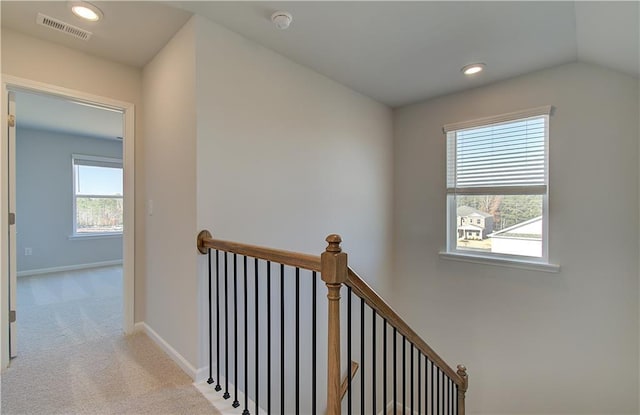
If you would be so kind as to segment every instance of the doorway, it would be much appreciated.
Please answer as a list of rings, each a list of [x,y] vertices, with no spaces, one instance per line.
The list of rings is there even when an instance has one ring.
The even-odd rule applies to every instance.
[[[3,77],[3,107],[14,113],[3,114],[2,167],[2,218],[9,218],[11,213],[17,214],[15,225],[0,219],[1,271],[0,297],[1,345],[0,366],[5,369],[11,356],[21,353],[16,337],[22,332],[12,321],[14,312],[18,323],[39,320],[31,312],[40,307],[41,316],[51,315],[43,305],[54,306],[56,301],[72,298],[76,303],[68,310],[70,316],[88,315],[87,310],[96,311],[91,307],[83,307],[80,292],[96,291],[106,316],[117,301],[121,310],[119,321],[111,321],[105,326],[95,325],[95,320],[87,319],[82,332],[108,330],[115,325],[126,333],[133,331],[133,255],[134,227],[133,214],[134,186],[133,105],[66,89],[15,78]],[[99,126],[107,123],[100,121],[98,113],[119,120],[116,132],[89,132],[75,131],[77,136],[86,136],[82,146],[68,154],[66,195],[59,195],[52,183],[55,175],[39,171],[40,167],[55,158],[69,142],[52,144],[55,136],[72,136],[63,128],[79,128],[80,124]],[[76,113],[76,127],[51,127],[46,134],[47,125],[32,125],[24,110],[35,102],[54,102],[47,115],[60,125],[67,114]],[[36,210],[27,214],[32,218],[53,217],[53,224],[59,229],[56,242],[48,241],[20,220],[21,210]],[[32,176],[31,180],[40,181],[40,186],[28,192],[32,198],[41,192],[45,202],[34,203],[21,197],[20,188],[23,176]],[[29,168],[20,165],[21,151],[35,153],[37,158]],[[66,199],[69,208],[66,213],[55,212],[53,199]],[[66,334],[72,340],[77,337],[77,322],[70,318]],[[29,309],[21,321],[20,299]],[[20,141],[22,133],[31,141],[28,145]],[[75,246],[76,258],[66,258]],[[64,339],[64,331],[55,334],[57,340]],[[17,126],[11,127],[11,115],[15,116]],[[45,288],[44,281],[51,282],[50,290]],[[119,177],[120,189],[113,188]],[[71,304],[62,304],[61,313]],[[18,146],[13,142],[17,133]],[[16,96],[14,107],[11,96]],[[45,297],[37,299],[38,292]],[[46,142],[53,146],[47,150]]]

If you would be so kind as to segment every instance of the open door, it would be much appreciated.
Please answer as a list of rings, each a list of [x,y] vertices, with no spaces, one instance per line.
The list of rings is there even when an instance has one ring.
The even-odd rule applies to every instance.
[[[16,313],[17,291],[17,281],[16,230],[15,220],[16,202],[15,186],[16,180],[15,174],[16,124],[15,113],[16,115],[15,94],[9,91],[8,98],[8,145],[9,155],[8,170],[9,213],[9,299],[8,303],[9,309],[9,348],[10,358],[17,357],[17,336]]]
[[[9,152],[8,175],[9,181],[8,185],[9,197],[9,300],[8,304],[9,308],[9,337],[10,341],[9,348],[10,358],[17,357],[17,335],[16,314],[17,292],[17,279],[16,232],[15,217],[16,205],[15,182],[16,184],[15,169],[16,129],[16,115],[15,94],[9,91],[8,100],[8,146]]]

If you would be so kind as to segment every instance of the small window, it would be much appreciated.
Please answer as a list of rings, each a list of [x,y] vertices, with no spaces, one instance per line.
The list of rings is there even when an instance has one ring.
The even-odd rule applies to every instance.
[[[548,213],[548,124],[551,107],[544,107],[517,113],[447,126],[443,129],[447,134],[447,201],[448,223],[447,252],[451,253],[500,259],[548,262]],[[459,217],[480,216],[475,225],[465,224]]]
[[[120,234],[123,230],[123,171],[121,159],[99,157],[79,155],[72,155],[74,200],[73,207],[73,235],[78,236]]]

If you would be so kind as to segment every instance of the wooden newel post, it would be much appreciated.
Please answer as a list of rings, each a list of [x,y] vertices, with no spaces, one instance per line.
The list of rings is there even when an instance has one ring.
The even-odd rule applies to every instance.
[[[466,367],[462,365],[457,365],[457,375],[461,378],[463,382],[461,386],[458,386],[457,393],[457,406],[458,410],[457,415],[465,415],[465,396],[468,386],[468,378],[467,371]]]
[[[347,280],[348,271],[347,264],[347,254],[342,252],[340,245],[342,241],[339,235],[331,234],[326,239],[328,245],[325,252],[321,254],[321,276],[327,287],[328,291],[328,369],[327,410],[326,415],[340,415],[341,411],[340,382],[341,371],[340,364],[341,359],[340,354],[340,292],[342,284]]]

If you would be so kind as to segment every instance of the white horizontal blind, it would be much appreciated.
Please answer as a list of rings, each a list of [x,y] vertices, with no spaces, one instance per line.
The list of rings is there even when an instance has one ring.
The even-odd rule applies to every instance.
[[[483,193],[500,194],[546,194],[547,175],[546,160],[546,133],[548,116],[544,115],[528,118],[447,132],[447,187],[449,193],[466,194],[479,194]]]
[[[123,163],[121,159],[102,157],[79,155],[72,155],[73,166],[91,166],[95,167],[118,168],[123,169]]]

